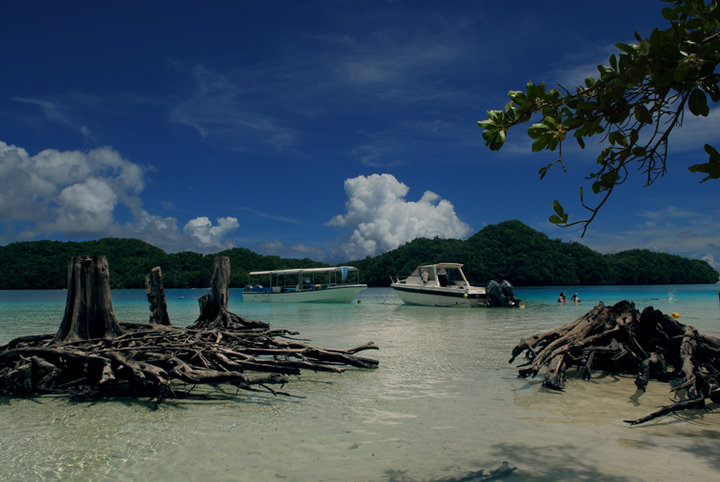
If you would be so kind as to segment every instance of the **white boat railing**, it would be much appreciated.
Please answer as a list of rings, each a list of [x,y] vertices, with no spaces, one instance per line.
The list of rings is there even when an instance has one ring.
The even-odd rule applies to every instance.
[[[359,270],[352,266],[339,266],[335,267],[309,268],[255,271],[249,273],[251,280],[250,286],[246,287],[245,292],[250,293],[277,293],[318,290],[350,285],[360,285],[359,278]]]

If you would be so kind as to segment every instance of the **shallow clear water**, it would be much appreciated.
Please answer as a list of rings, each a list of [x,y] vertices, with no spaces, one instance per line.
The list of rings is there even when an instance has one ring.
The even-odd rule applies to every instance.
[[[577,319],[600,301],[609,304],[628,298],[640,309],[650,305],[667,313],[678,313],[682,322],[695,326],[701,333],[720,336],[718,285],[687,286],[518,288],[515,293],[524,300],[525,309],[431,308],[402,305],[391,291],[370,288],[361,294],[359,303],[336,305],[310,304],[243,304],[239,292],[231,290],[230,310],[243,316],[270,322],[272,327],[293,329],[314,345],[342,349],[374,341],[381,349],[361,353],[381,361],[378,370],[349,370],[343,374],[304,373],[284,387],[293,397],[241,394],[239,399],[208,402],[166,401],[156,412],[135,401],[88,403],[58,398],[0,399],[0,480],[62,479],[67,480],[364,480],[425,481],[458,477],[483,468],[492,470],[505,460],[519,469],[506,480],[713,480],[720,474],[720,413],[695,411],[667,417],[640,427],[628,427],[622,419],[639,417],[668,402],[668,386],[655,381],[643,395],[636,396],[632,377],[599,376],[588,383],[573,375],[564,394],[541,389],[541,379],[517,379],[517,367],[506,362],[519,338],[551,329]],[[19,335],[55,332],[62,318],[65,299],[64,291],[0,291],[0,345]],[[115,313],[121,321],[146,321],[150,312],[142,289],[112,292]],[[172,323],[184,327],[198,316],[197,299],[205,290],[166,290]],[[555,301],[560,290],[579,293],[583,303],[560,305]]]

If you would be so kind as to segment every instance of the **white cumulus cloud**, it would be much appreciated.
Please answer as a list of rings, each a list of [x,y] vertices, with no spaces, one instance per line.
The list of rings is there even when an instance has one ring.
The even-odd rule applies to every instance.
[[[208,217],[198,217],[188,221],[183,230],[186,234],[195,239],[202,248],[221,248],[225,246],[221,238],[238,229],[239,224],[236,218],[232,217],[217,218],[218,224],[214,226]]]
[[[114,150],[105,147],[86,152],[45,150],[31,157],[26,150],[0,141],[0,220],[36,224],[36,230],[51,232],[104,232],[115,235],[113,211],[119,202],[141,191],[143,187],[142,168],[124,159]]]
[[[463,238],[471,232],[471,228],[457,217],[453,205],[433,192],[427,190],[418,201],[405,200],[410,188],[390,174],[374,174],[369,176],[360,176],[345,180],[345,189],[348,199],[345,206],[346,212],[331,219],[328,224],[347,228],[351,233],[339,248],[340,254],[346,259],[355,259],[380,254],[419,237]]]
[[[143,168],[126,159],[108,146],[87,152],[46,149],[31,157],[25,149],[0,141],[0,242],[49,238],[59,235],[98,238],[110,236],[139,238],[170,252],[187,249],[208,252],[213,249],[224,249],[233,245],[225,238],[239,228],[237,219],[230,217],[220,218],[214,227],[207,217],[198,217],[187,223],[183,231],[179,230],[176,218],[156,215],[146,211],[139,196],[145,185]],[[122,205],[127,208],[131,218],[123,221],[116,219],[117,208]]]
[[[118,197],[105,179],[91,178],[81,183],[76,183],[62,189],[57,198],[58,207],[56,220],[53,226],[54,230],[68,233],[77,232],[112,231],[113,221],[113,211],[118,201]]]

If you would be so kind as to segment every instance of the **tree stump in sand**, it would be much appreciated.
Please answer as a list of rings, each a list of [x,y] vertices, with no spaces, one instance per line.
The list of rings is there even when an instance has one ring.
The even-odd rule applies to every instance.
[[[288,383],[290,375],[300,375],[301,370],[341,372],[347,367],[377,368],[377,360],[356,356],[359,351],[378,348],[372,342],[351,349],[328,349],[315,347],[291,338],[298,333],[280,329],[271,330],[267,323],[244,319],[228,311],[229,259],[216,257],[211,293],[200,298],[201,315],[192,326],[185,328],[170,326],[167,314],[159,269],[153,270],[148,279],[148,298],[154,306],[150,323],[118,323],[112,309],[108,279],[108,265],[104,256],[71,258],[68,267],[68,294],[65,315],[57,334],[35,335],[19,337],[0,347],[0,395],[21,396],[39,394],[65,394],[98,397],[122,396],[139,397],[149,396],[156,406],[165,398],[211,398],[215,395],[224,398],[235,396],[225,391],[227,386],[254,392],[265,391],[275,395],[289,395],[269,387]],[[198,385],[209,386],[211,391],[194,390]]]
[[[268,324],[263,322],[245,319],[233,313],[228,310],[229,289],[228,288],[230,277],[230,259],[226,256],[217,256],[214,260],[214,267],[211,285],[211,293],[204,295],[198,300],[200,309],[200,316],[191,326],[191,328],[202,328],[206,329],[234,327],[255,328],[269,328]]]
[[[519,370],[519,377],[536,376],[543,367],[548,368],[542,386],[560,391],[564,388],[567,369],[574,366],[583,371],[583,377],[589,380],[594,370],[635,375],[637,390],[643,392],[650,379],[670,381],[677,398],[676,402],[640,419],[625,421],[632,424],[643,423],[663,415],[690,408],[706,407],[706,399],[720,404],[720,339],[698,333],[693,327],[687,326],[651,307],[647,307],[640,313],[630,301],[622,301],[609,308],[601,302],[578,320],[554,330],[521,339],[512,351],[511,363],[524,351],[528,360]]]
[[[154,267],[145,279],[145,283],[147,298],[150,304],[151,315],[149,321],[150,324],[170,326],[171,322],[168,314],[161,269],[160,267]]]
[[[67,282],[67,299],[65,313],[59,329],[55,336],[54,341],[58,343],[71,342],[96,338],[112,338],[119,335],[123,332],[117,321],[112,306],[110,293],[108,264],[105,256],[79,256],[71,257],[68,263]]]

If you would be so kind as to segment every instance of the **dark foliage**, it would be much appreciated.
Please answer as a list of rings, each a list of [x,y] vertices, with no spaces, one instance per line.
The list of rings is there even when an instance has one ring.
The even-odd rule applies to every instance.
[[[213,269],[213,260],[216,255],[205,255],[187,251],[169,254],[158,248],[137,239],[105,238],[96,241],[78,242],[40,241],[12,243],[0,248],[0,289],[61,289],[67,287],[66,268],[68,259],[72,256],[89,255],[106,255],[110,268],[110,284],[113,289],[133,289],[144,288],[145,276],[156,266],[162,267],[164,287],[169,288],[204,288],[210,286]],[[217,254],[229,257],[233,268],[230,287],[244,287],[249,281],[248,272],[255,270],[328,266],[327,264],[307,259],[293,259],[261,255],[244,248],[234,248]]]
[[[392,277],[406,277],[417,265],[441,262],[458,262],[464,264],[464,271],[473,284],[483,285],[490,279],[500,280],[506,279],[516,286],[624,284],[716,283],[720,274],[705,261],[688,259],[679,256],[642,250],[633,250],[604,255],[576,242],[568,243],[552,239],[514,219],[486,227],[466,240],[428,239],[417,239],[389,252],[376,257],[350,262],[360,269],[367,283],[372,286],[388,286]]]
[[[633,250],[604,255],[578,243],[567,243],[552,239],[518,221],[506,221],[483,229],[466,240],[419,238],[396,249],[372,258],[347,262],[360,268],[361,280],[371,286],[389,286],[391,277],[404,277],[420,264],[448,261],[463,263],[466,274],[474,284],[483,285],[490,279],[506,279],[516,286],[626,284],[716,283],[719,273],[705,262],[646,250]],[[69,256],[105,254],[110,266],[110,284],[113,289],[130,288],[144,288],[144,277],[155,266],[162,267],[165,288],[202,288],[210,286],[214,255],[204,255],[192,252],[167,253],[142,241],[131,239],[106,238],[97,241],[81,242],[38,241],[13,243],[0,248],[0,289],[63,289],[67,283],[65,269]],[[245,248],[234,248],[217,254],[230,258],[233,269],[229,287],[241,287],[249,283],[249,271],[307,267],[322,267],[328,264],[306,259],[293,259],[261,255]]]
[[[116,289],[129,288],[143,288],[145,275],[154,267],[163,263],[168,256],[164,251],[149,244],[135,239],[104,238],[96,241],[76,242],[43,241],[27,242],[16,242],[0,248],[0,289],[61,289],[67,286],[66,271],[68,259],[72,256],[89,255],[105,255],[111,267],[111,286]],[[212,263],[210,259],[207,269],[211,276]]]

